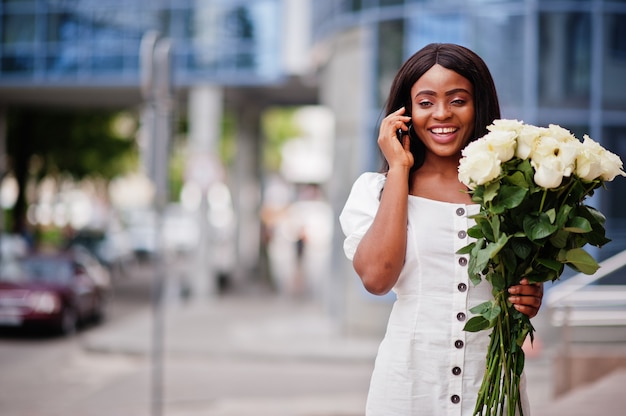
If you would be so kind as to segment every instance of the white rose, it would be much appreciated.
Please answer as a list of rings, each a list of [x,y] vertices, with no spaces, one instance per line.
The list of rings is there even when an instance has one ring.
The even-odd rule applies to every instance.
[[[521,159],[527,159],[531,157],[535,147],[536,143],[546,129],[532,125],[524,125],[518,135],[516,151],[516,156]]]
[[[556,158],[542,160],[542,164],[538,164],[532,161],[531,162],[535,170],[534,181],[537,185],[548,189],[557,188],[561,184],[563,177],[561,170],[561,166],[559,162]]]
[[[575,141],[579,142],[573,134],[568,130],[558,125],[550,124],[548,128],[548,135],[560,141],[564,142],[571,141]]]
[[[618,175],[622,176],[626,176],[626,173],[622,170],[623,164],[620,158],[615,154],[605,150],[605,154],[602,160],[602,173],[601,178],[605,181],[611,181]]]
[[[598,143],[592,140],[589,136],[585,135],[583,143],[581,145],[580,151],[576,159],[576,167],[575,174],[580,178],[587,181],[591,181],[600,177],[603,173],[602,164],[602,154],[604,150]]]
[[[515,154],[516,140],[517,134],[515,131],[505,130],[495,130],[490,132],[481,139],[486,141],[488,151],[495,153],[498,160],[505,162],[510,160]]]
[[[535,148],[532,153],[531,164],[535,169],[535,182],[539,185],[545,188],[554,188],[559,186],[563,178],[570,176],[574,168],[577,154],[581,144],[576,139],[563,141],[551,136],[541,136],[535,144]]]
[[[472,190],[478,185],[482,185],[498,177],[501,171],[500,162],[495,152],[489,151],[487,141],[480,139],[469,144],[463,151],[463,158],[459,161],[458,174],[458,179]]]
[[[505,119],[497,119],[492,122],[494,123],[486,128],[490,131],[512,131],[516,133],[520,132],[524,126],[522,121]]]
[[[581,145],[581,150],[576,161],[576,175],[584,180],[590,181],[599,178],[606,181],[612,181],[617,175],[626,176],[622,169],[624,165],[618,156],[607,150],[588,136],[584,134],[584,140]]]

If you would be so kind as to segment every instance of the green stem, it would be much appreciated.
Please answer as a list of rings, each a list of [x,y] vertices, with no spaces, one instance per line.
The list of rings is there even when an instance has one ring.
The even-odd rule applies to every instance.
[[[539,212],[542,212],[543,210],[544,204],[547,196],[548,190],[549,189],[544,189],[543,192],[541,203],[539,208]]]

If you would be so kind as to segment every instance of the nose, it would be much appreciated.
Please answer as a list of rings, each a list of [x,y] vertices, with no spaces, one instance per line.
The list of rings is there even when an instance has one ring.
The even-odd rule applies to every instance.
[[[442,103],[438,103],[435,107],[435,110],[433,114],[433,117],[438,120],[444,120],[450,117],[451,113],[449,105],[447,103],[441,102]]]

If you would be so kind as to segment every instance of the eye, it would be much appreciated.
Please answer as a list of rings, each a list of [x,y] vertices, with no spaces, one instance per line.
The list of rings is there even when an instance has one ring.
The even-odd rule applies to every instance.
[[[456,99],[451,102],[452,106],[453,105],[461,106],[465,104],[467,102],[463,99]]]
[[[423,100],[425,101],[419,101],[418,106],[419,106],[423,108],[429,107],[433,105],[430,101]]]

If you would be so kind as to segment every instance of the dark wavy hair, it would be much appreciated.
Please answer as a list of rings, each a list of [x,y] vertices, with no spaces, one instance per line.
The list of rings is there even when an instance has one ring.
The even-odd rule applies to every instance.
[[[486,64],[477,54],[465,47],[459,45],[446,43],[432,43],[421,49],[405,61],[394,78],[390,91],[385,111],[386,116],[404,106],[406,110],[406,114],[410,116],[412,112],[411,88],[423,74],[436,64],[440,65],[459,74],[471,82],[474,92],[475,121],[471,141],[487,133],[487,126],[500,117],[500,108],[495,85],[490,72]],[[411,138],[411,150],[414,156],[414,164],[410,172],[416,171],[423,164],[425,155],[425,148],[421,140],[412,133]],[[388,171],[388,162],[384,161],[383,172]]]

